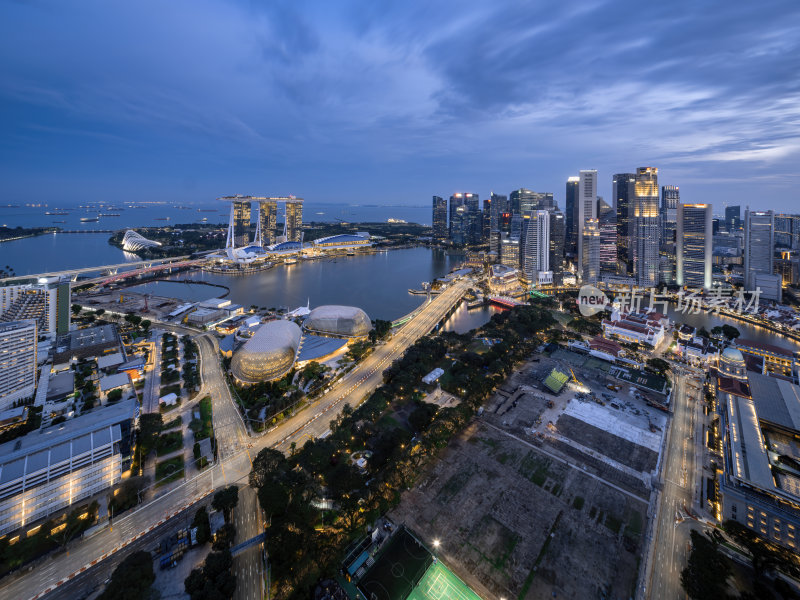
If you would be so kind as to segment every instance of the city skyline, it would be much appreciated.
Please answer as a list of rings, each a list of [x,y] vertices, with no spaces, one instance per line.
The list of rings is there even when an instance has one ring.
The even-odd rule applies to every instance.
[[[483,197],[523,187],[552,192],[563,207],[563,180],[582,169],[598,169],[598,195],[611,198],[611,175],[637,163],[657,165],[661,183],[680,186],[684,202],[712,203],[719,212],[727,204],[754,204],[754,198],[780,213],[792,211],[800,138],[796,132],[798,40],[790,25],[800,12],[791,2],[775,2],[769,11],[756,6],[683,7],[679,15],[669,6],[642,7],[624,3],[564,4],[557,8],[501,6],[370,7],[250,7],[209,2],[186,18],[188,6],[118,7],[8,4],[4,7],[0,101],[4,113],[0,202],[74,203],[109,199],[199,201],[235,191],[280,190],[316,201],[424,205],[431,195],[471,189]],[[48,39],[47,45],[26,43],[33,35]],[[695,60],[702,42],[703,61]],[[529,140],[548,140],[544,147]]]

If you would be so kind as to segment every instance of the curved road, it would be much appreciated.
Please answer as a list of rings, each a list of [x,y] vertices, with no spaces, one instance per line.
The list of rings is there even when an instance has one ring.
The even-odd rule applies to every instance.
[[[197,336],[203,385],[200,394],[212,396],[215,434],[218,445],[218,461],[199,475],[115,521],[112,528],[106,528],[90,538],[73,542],[65,554],[50,557],[30,571],[5,578],[0,587],[0,596],[18,599],[37,599],[96,564],[184,510],[196,501],[225,485],[240,484],[240,510],[235,511],[237,543],[253,537],[264,530],[259,518],[252,518],[254,491],[247,484],[253,454],[268,446],[286,452],[294,441],[298,447],[308,439],[325,434],[345,403],[357,406],[382,383],[382,371],[404,353],[406,349],[431,330],[459,302],[470,285],[468,281],[458,280],[427,304],[424,309],[342,378],[323,396],[259,438],[248,438],[242,417],[234,404],[222,373],[215,338],[209,335]],[[236,557],[235,567],[240,578],[236,598],[261,598],[261,591],[255,581],[263,581],[259,547],[252,547]],[[182,327],[159,323],[160,328],[196,335],[195,331]]]

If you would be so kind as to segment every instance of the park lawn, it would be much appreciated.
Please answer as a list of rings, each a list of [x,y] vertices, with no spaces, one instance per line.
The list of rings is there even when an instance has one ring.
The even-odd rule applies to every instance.
[[[210,396],[207,396],[199,401],[201,427],[195,436],[195,440],[197,441],[211,437],[212,431],[212,405]]]
[[[163,456],[174,452],[182,447],[183,443],[182,433],[178,431],[159,435],[156,445],[158,456]]]
[[[156,485],[157,487],[184,477],[184,460],[182,455],[157,463],[156,468]]]

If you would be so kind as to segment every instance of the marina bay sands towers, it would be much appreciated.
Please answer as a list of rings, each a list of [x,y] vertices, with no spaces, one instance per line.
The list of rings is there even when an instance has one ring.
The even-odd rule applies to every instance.
[[[302,223],[303,199],[292,196],[284,197],[258,197],[237,195],[221,197],[219,200],[231,203],[230,219],[228,229],[226,247],[244,247],[251,243],[250,234],[252,216],[251,212],[253,204],[256,204],[256,230],[252,243],[261,247],[270,246],[283,241],[302,242]],[[283,230],[280,236],[277,230],[279,205],[283,205]]]

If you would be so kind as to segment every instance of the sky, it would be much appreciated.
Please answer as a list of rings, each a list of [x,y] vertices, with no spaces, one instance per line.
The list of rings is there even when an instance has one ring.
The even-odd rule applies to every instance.
[[[727,204],[800,212],[800,4],[797,0],[650,2],[587,0],[535,1],[284,1],[152,0],[126,1],[0,0],[0,203],[48,202],[52,205],[111,199],[205,201],[228,194],[295,195],[317,202],[428,205],[432,195],[508,193],[519,187],[552,192],[563,208],[565,180],[582,169],[599,169],[599,193],[610,199],[612,175],[645,166],[659,167],[659,184],[679,185],[683,202],[712,202],[717,213]]]

